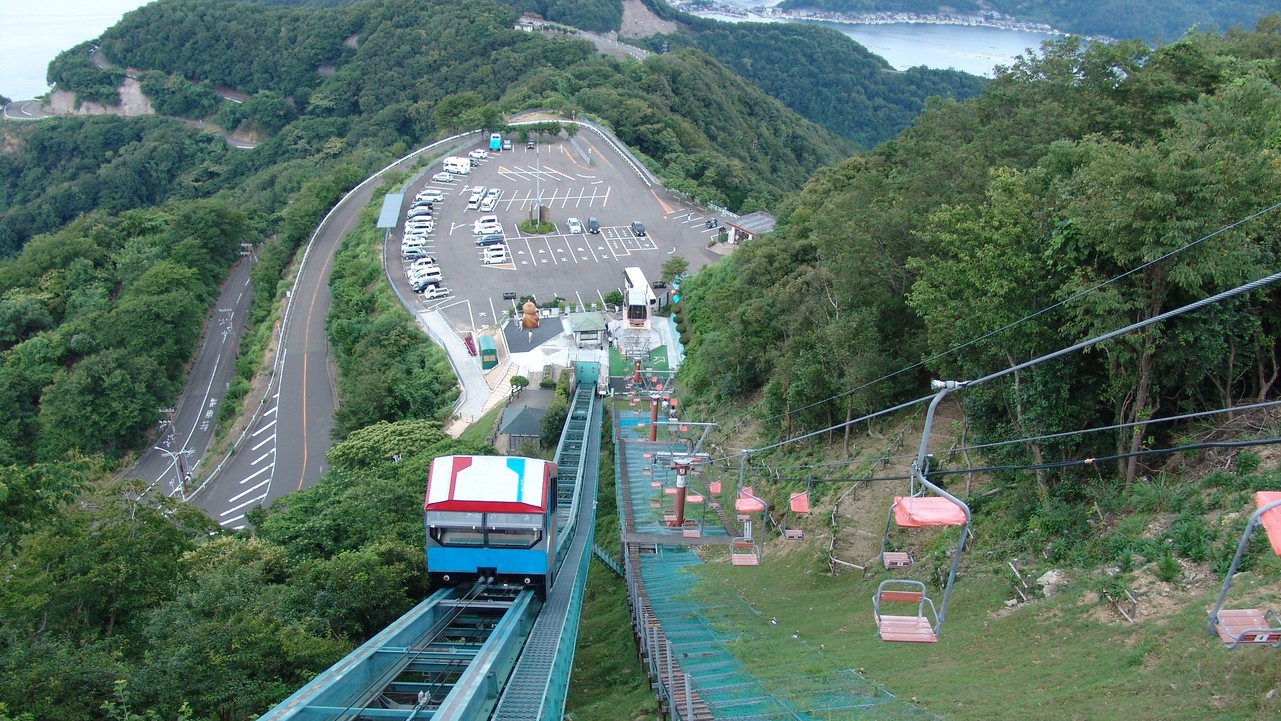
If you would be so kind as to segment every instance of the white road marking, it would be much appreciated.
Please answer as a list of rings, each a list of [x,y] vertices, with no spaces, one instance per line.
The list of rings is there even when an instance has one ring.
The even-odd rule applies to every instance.
[[[227,500],[229,503],[233,503],[239,500],[243,497],[269,483],[272,479],[268,478],[249,488],[237,495]]]
[[[266,466],[243,479],[238,482],[242,485],[253,479],[258,476],[271,470],[274,468],[274,463]]]

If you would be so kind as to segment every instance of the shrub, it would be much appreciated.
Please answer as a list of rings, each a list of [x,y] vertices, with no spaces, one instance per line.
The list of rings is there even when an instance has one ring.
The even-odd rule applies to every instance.
[[[1238,476],[1245,476],[1255,473],[1258,469],[1261,463],[1261,459],[1259,455],[1253,452],[1247,451],[1241,451],[1235,457],[1233,463],[1233,469]]]
[[[1166,553],[1159,559],[1156,571],[1156,575],[1158,579],[1168,583],[1173,582],[1180,576],[1181,569],[1175,557],[1171,553]]]

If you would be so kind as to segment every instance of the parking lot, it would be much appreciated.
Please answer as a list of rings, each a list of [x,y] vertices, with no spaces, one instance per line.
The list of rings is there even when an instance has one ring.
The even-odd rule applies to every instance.
[[[622,158],[595,133],[579,132],[573,142],[562,137],[531,149],[517,142],[513,150],[488,153],[468,175],[455,175],[449,183],[433,180],[441,161],[406,193],[405,212],[417,193],[426,188],[440,189],[444,199],[433,204],[434,229],[424,238],[424,249],[442,270],[441,289],[418,301],[425,308],[440,308],[460,331],[488,326],[516,304],[513,299],[532,294],[540,303],[559,296],[575,306],[603,305],[604,296],[622,285],[622,268],[638,265],[651,281],[659,279],[661,264],[674,255],[684,256],[693,271],[718,257],[707,248],[717,230],[706,228],[707,213],[657,186],[650,188]],[[477,244],[473,229],[477,218],[496,214],[508,251],[504,262],[494,262],[498,255]],[[522,233],[518,226],[542,204],[557,230],[539,235]],[[408,259],[392,277],[408,287]],[[468,208],[468,202],[477,191],[497,196]],[[389,253],[399,255],[404,213]],[[630,228],[634,220],[643,222],[648,232],[638,237]],[[598,218],[600,233],[587,233],[587,220]],[[569,233],[569,218],[580,220],[583,232]],[[463,151],[487,148],[487,135]]]

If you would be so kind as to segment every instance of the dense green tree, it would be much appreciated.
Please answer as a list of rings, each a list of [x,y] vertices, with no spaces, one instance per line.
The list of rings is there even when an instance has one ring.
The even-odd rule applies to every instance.
[[[72,450],[116,456],[139,441],[141,435],[158,420],[158,410],[169,397],[170,387],[161,368],[149,357],[133,355],[123,349],[111,349],[92,355],[79,362],[68,371],[60,371],[44,391],[40,400],[37,454],[43,460],[57,460]]]
[[[139,692],[157,700],[154,707],[174,712],[187,702],[199,718],[238,719],[259,715],[352,649],[351,642],[326,633],[291,604],[287,559],[283,549],[251,537],[222,537],[200,547],[182,558],[182,590],[149,614],[144,636],[149,652],[134,681]]]
[[[16,295],[0,299],[0,351],[25,340],[33,333],[49,329],[53,324],[53,319],[50,313],[37,298],[27,295]]]
[[[128,640],[131,625],[141,622],[141,614],[173,595],[179,557],[210,532],[215,525],[198,510],[150,492],[141,481],[127,480],[101,484],[74,504],[61,508],[59,522],[26,538],[12,561],[4,589],[0,591],[0,613],[6,626],[35,636],[49,632],[82,642],[111,637],[120,630]]]
[[[56,513],[84,490],[89,480],[102,471],[87,459],[67,462],[20,466],[16,464],[0,467],[0,517],[4,522],[0,526],[0,548],[14,550],[22,536],[33,531],[54,517]]]

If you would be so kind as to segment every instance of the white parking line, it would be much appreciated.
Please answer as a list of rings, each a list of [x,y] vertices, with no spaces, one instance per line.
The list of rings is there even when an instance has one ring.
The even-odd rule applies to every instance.
[[[253,433],[252,436],[256,436],[269,429],[273,427],[276,423],[278,419],[272,419],[271,421]],[[271,412],[275,410],[274,406]]]
[[[574,261],[576,265],[579,262],[576,255],[570,251],[569,241],[568,238],[561,238],[561,241],[557,248],[558,252],[565,253],[569,255]]]
[[[263,460],[272,455],[276,450],[273,448],[256,459],[251,462],[251,465],[256,465]]]
[[[546,174],[554,178],[557,176],[564,180],[572,181],[574,178],[566,173],[544,166],[542,171]]]
[[[220,525],[225,526],[236,522],[244,519],[244,513],[237,516],[226,520],[219,521]],[[244,528],[243,524],[241,526],[237,526],[232,530],[239,530]]]
[[[262,446],[275,440],[277,434],[273,434],[264,439],[255,445],[251,447],[251,451],[256,451]]]

